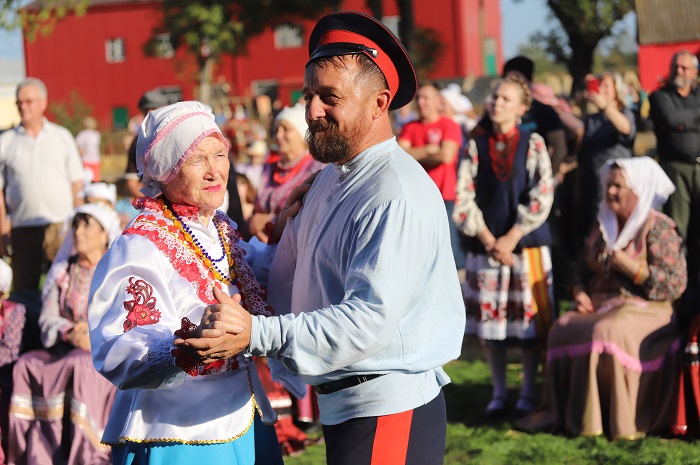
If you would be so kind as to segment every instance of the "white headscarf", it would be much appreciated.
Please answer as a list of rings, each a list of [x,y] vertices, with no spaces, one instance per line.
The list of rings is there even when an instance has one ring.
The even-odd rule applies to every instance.
[[[97,182],[95,183],[90,183],[85,186],[83,192],[86,198],[89,197],[104,199],[110,202],[114,208],[116,206],[117,198],[116,185],[104,182]]]
[[[145,196],[154,197],[162,193],[162,186],[173,180],[184,163],[204,138],[210,135],[216,135],[225,143],[228,151],[228,144],[215,122],[211,108],[195,101],[180,102],[157,109],[148,114],[141,125],[138,137],[136,159],[137,167],[143,183],[141,191]]]
[[[110,244],[115,238],[121,234],[122,230],[118,214],[111,208],[105,205],[97,203],[88,203],[81,205],[75,209],[75,214],[81,213],[89,215],[95,218],[99,222],[103,229],[107,232]]]
[[[287,122],[293,126],[301,136],[303,138],[305,138],[308,127],[305,116],[305,105],[297,104],[291,107],[286,107],[281,111],[278,114],[275,118],[275,122],[283,121]]]
[[[605,183],[612,165],[618,165],[628,185],[638,198],[638,203],[623,227],[622,231],[618,231],[618,224],[616,216],[610,209],[605,201],[605,190],[599,209],[598,218],[602,235],[607,249],[620,250],[628,245],[645,223],[651,210],[662,206],[675,190],[674,185],[657,162],[647,156],[609,160],[600,170],[600,178],[605,189]]]

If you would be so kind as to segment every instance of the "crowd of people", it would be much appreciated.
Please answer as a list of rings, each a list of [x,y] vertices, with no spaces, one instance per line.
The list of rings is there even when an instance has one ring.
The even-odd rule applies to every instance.
[[[311,34],[302,101],[278,110],[267,123],[239,118],[223,123],[201,102],[171,102],[157,91],[147,91],[139,101],[138,133],[129,146],[121,200],[100,169],[99,132],[90,117],[77,137],[44,117],[49,93],[40,79],[27,78],[16,88],[21,124],[0,135],[0,253],[0,331],[0,464],[204,463],[281,464],[284,455],[300,453],[318,437],[325,442],[329,465],[382,463],[383,458],[401,456],[406,463],[440,464],[444,456],[447,408],[441,388],[450,381],[441,366],[460,356],[464,336],[478,338],[486,349],[494,388],[485,416],[512,419],[521,430],[634,439],[653,433],[667,434],[675,424],[683,337],[700,304],[700,98],[697,57],[686,50],[674,54],[667,84],[649,96],[650,117],[657,139],[656,159],[633,153],[641,107],[617,72],[589,76],[587,89],[568,102],[534,79],[534,63],[523,55],[509,60],[485,101],[473,105],[459,85],[417,80],[413,65],[398,40],[374,18],[354,11],[324,15]],[[517,348],[523,365],[518,400],[508,400],[507,349]]]

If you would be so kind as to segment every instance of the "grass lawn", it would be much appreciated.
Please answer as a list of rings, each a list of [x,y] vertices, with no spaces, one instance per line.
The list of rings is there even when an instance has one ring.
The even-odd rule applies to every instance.
[[[488,422],[483,415],[483,411],[490,397],[491,391],[489,370],[486,362],[458,360],[445,367],[453,382],[445,388],[448,420],[445,465],[504,465],[528,464],[547,465],[687,465],[700,464],[700,442],[652,437],[637,441],[626,441],[612,442],[602,437],[570,438],[546,434],[529,434],[512,431],[508,418],[498,422]],[[286,459],[285,465],[325,465],[325,448],[322,444],[311,447],[301,456]],[[517,396],[519,365],[513,363],[509,368],[510,397],[513,404]]]

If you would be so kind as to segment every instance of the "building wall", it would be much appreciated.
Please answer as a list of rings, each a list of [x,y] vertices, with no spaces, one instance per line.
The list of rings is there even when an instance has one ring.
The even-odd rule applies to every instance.
[[[688,50],[700,58],[700,41],[669,44],[651,45],[640,45],[638,52],[638,62],[640,82],[642,88],[648,91],[653,91],[666,81],[669,73],[670,65],[673,54],[682,50]]]
[[[57,24],[52,34],[29,43],[25,38],[26,75],[42,78],[47,84],[50,102],[68,103],[73,91],[93,108],[93,113],[103,128],[112,127],[138,112],[137,102],[144,91],[159,87],[180,87],[182,100],[196,98],[197,69],[193,58],[181,49],[170,59],[147,57],[142,48],[161,19],[160,3],[125,2],[117,5],[92,6],[85,16],[69,16]],[[415,0],[415,24],[437,30],[444,45],[444,55],[431,75],[431,79],[453,79],[488,74],[485,63],[490,63],[491,70],[500,70],[502,61],[499,1],[489,0]],[[308,39],[315,21],[303,22],[303,41],[300,47],[276,49],[273,30],[250,39],[246,54],[237,57],[227,56],[222,58],[214,74],[214,82],[226,83],[231,89],[231,95],[245,98],[272,89],[284,104],[288,105],[303,86],[303,69],[308,56]],[[118,37],[125,37],[125,61],[121,63],[107,63],[104,41]],[[395,0],[384,0],[384,16],[398,19],[398,13]],[[342,8],[366,11],[365,0],[344,0]],[[491,40],[489,60],[484,55],[484,41],[487,37]]]

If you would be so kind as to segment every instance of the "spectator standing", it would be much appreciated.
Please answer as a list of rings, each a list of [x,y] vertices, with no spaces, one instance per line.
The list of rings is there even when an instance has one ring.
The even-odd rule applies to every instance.
[[[689,283],[698,283],[698,272],[700,268],[700,91],[696,85],[698,74],[698,57],[687,51],[681,51],[673,55],[668,84],[650,95],[650,117],[653,122],[657,143],[657,151],[660,164],[676,187],[676,191],[669,198],[664,211],[675,221],[679,231],[687,245]]]
[[[75,206],[82,204],[81,198],[83,171],[78,148],[73,137],[67,129],[47,120],[44,115],[47,105],[47,90],[42,80],[30,77],[19,83],[16,93],[17,104],[21,119],[20,125],[0,135],[0,165],[3,175],[0,179],[0,224],[2,236],[6,238],[11,232],[12,260],[14,275],[14,292],[38,291],[41,272],[47,270],[61,243],[60,231]],[[11,215],[11,231],[7,230],[5,217]]]
[[[435,83],[423,83],[419,85],[416,97],[419,119],[405,125],[398,139],[399,146],[420,163],[439,188],[447,211],[450,228],[451,245],[457,269],[464,269],[464,254],[460,246],[458,233],[451,219],[455,201],[458,157],[463,138],[461,129],[452,119],[441,115],[443,102],[440,93],[439,85]]]
[[[99,182],[101,178],[101,171],[100,162],[101,158],[100,151],[101,134],[97,129],[97,123],[95,119],[91,117],[86,117],[83,121],[83,128],[76,136],[76,141],[83,163],[84,168],[92,171],[92,182]]]
[[[576,249],[576,256],[583,247],[584,242],[597,222],[598,206],[603,198],[603,181],[600,177],[600,169],[611,159],[629,158],[633,156],[633,146],[636,134],[635,114],[625,105],[624,97],[626,93],[624,84],[619,73],[610,72],[602,74],[599,78],[590,75],[587,79],[595,79],[600,83],[598,92],[585,91],[584,96],[592,110],[585,120],[585,130],[578,157],[578,199],[579,207]]]
[[[527,111],[531,98],[527,82],[509,75],[497,83],[489,111],[493,129],[492,133],[471,139],[467,156],[460,166],[454,219],[459,231],[465,236],[466,258],[466,278],[463,287],[467,316],[466,334],[478,335],[488,348],[493,385],[492,399],[486,409],[487,416],[498,416],[505,412],[507,401],[506,370],[506,349],[509,345],[522,349],[523,382],[516,408],[519,415],[527,414],[536,406],[535,387],[540,351],[537,342],[545,340],[554,312],[552,289],[551,231],[547,219],[553,202],[554,192],[550,159],[541,135],[517,128],[517,120]]]

